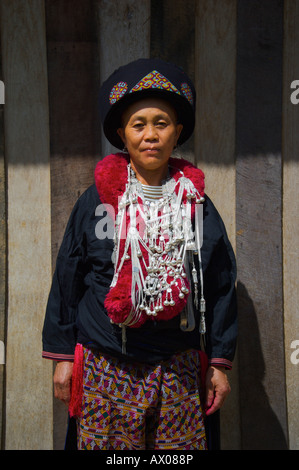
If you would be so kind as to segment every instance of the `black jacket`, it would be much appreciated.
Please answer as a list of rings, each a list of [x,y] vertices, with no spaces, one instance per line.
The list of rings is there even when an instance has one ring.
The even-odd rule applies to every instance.
[[[113,239],[107,238],[100,240],[96,235],[96,226],[102,217],[96,215],[96,208],[101,203],[95,184],[84,192],[75,205],[69,220],[59,252],[51,289],[48,301],[43,331],[43,357],[59,360],[72,360],[76,343],[79,342],[115,356],[121,356],[121,329],[116,325],[111,324],[104,307],[104,303],[114,272],[111,256],[113,248]],[[202,262],[204,277],[204,291],[207,309],[206,314],[207,332],[205,336],[207,353],[211,363],[231,367],[236,345],[237,325],[236,297],[235,292],[236,270],[235,258],[222,221],[210,199],[207,196],[204,205],[204,238],[202,250]],[[198,317],[196,328],[191,332],[184,332],[179,328],[180,320],[179,316],[171,320],[156,322],[149,320],[141,328],[127,328],[127,359],[152,363],[169,358],[173,353],[192,348],[201,349],[200,336],[198,328]]]

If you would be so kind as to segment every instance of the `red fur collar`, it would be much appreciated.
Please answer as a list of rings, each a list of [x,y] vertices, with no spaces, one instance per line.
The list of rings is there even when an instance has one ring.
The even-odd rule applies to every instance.
[[[103,160],[99,161],[95,170],[95,182],[102,204],[111,204],[117,214],[119,197],[121,197],[124,193],[127,181],[127,166],[129,162],[129,158],[126,154],[120,153],[107,155]],[[181,176],[180,171],[183,171],[184,175],[191,180],[196,188],[203,197],[204,195],[204,175],[202,171],[186,160],[171,157],[169,161],[170,169],[170,175],[176,180]]]

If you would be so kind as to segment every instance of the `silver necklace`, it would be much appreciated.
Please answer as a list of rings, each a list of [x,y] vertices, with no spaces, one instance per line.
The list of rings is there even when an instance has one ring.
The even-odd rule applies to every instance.
[[[132,278],[131,287],[132,309],[126,320],[121,324],[124,332],[126,326],[134,326],[145,313],[149,317],[156,317],[166,308],[175,308],[175,298],[183,299],[188,296],[186,307],[181,316],[181,329],[186,330],[194,329],[194,316],[191,298],[188,287],[193,280],[195,305],[198,306],[198,284],[197,271],[194,264],[194,253],[199,256],[201,294],[200,303],[200,332],[205,333],[205,323],[204,319],[205,305],[203,294],[203,283],[200,256],[200,250],[202,242],[202,204],[204,200],[198,192],[190,179],[186,178],[182,172],[177,181],[173,178],[168,177],[162,184],[162,198],[155,201],[149,201],[145,199],[141,185],[129,164],[127,168],[128,178],[125,191],[119,202],[115,230],[113,259],[115,266],[115,273],[110,287],[116,286],[124,262],[130,259],[132,266]],[[195,233],[193,230],[191,216],[191,203],[195,200],[196,212],[201,220],[195,221]],[[120,255],[120,241],[122,237],[126,237],[124,251]],[[129,227],[124,227],[129,214]],[[189,268],[191,262],[192,267],[191,274]]]

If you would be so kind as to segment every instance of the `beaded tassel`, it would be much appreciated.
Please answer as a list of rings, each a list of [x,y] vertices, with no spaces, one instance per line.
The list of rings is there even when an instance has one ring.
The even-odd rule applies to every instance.
[[[206,329],[205,316],[206,306],[204,297],[203,286],[203,274],[201,256],[201,249],[203,241],[203,207],[201,203],[203,201],[201,200],[196,201],[195,220],[195,237],[198,257],[200,278],[201,293],[200,304],[200,321],[199,330],[202,335],[206,334]]]

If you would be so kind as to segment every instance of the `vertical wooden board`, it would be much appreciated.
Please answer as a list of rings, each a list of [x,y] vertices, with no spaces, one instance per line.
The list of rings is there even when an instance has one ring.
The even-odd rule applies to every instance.
[[[51,185],[52,207],[52,255],[54,267],[57,254],[68,218],[75,202],[80,195],[93,181],[93,174],[95,165],[99,152],[100,130],[97,106],[97,90],[99,83],[99,75],[97,49],[97,38],[94,3],[92,0],[85,1],[77,0],[70,2],[66,0],[46,0],[46,20],[48,64],[51,153]]]
[[[159,0],[151,0],[151,25],[150,56],[174,63],[179,66],[194,80],[195,35],[195,16],[196,4],[195,0],[190,0],[187,2],[183,0],[165,0],[162,2]]]
[[[206,191],[215,204],[223,219],[231,242],[235,250],[236,231],[235,224],[235,104],[236,66],[236,1],[202,0],[197,3],[195,33],[195,79],[197,94],[197,108],[195,138],[195,152],[197,165],[205,172]],[[221,412],[221,449],[240,449],[240,429],[238,399],[238,365],[236,356],[234,363],[233,370],[228,374],[232,390]]]
[[[97,0],[97,17],[98,43],[100,63],[100,82],[102,83],[114,70],[123,65],[137,59],[149,56],[150,14],[150,0],[145,0],[141,3],[134,0]],[[102,132],[101,154],[103,157],[111,153],[115,152],[116,149],[110,144]]]
[[[299,41],[299,1],[285,0],[284,31],[284,71],[283,94],[283,277],[284,299],[284,322],[286,366],[286,383],[288,414],[289,450],[299,450],[299,424],[298,420],[299,412],[299,314],[299,284],[298,280],[299,266],[299,242],[298,238],[299,216],[299,192],[298,188],[299,174],[299,104],[292,104],[290,97],[294,90],[291,85],[294,80],[299,80],[299,63],[298,59]]]
[[[159,0],[151,0],[151,24],[150,47],[150,56],[164,60],[175,64],[180,67],[194,80],[195,29],[195,0],[188,0],[188,2],[181,0],[165,0],[162,2]],[[192,137],[180,148],[176,152],[177,155],[194,162],[194,136],[190,136]]]
[[[42,359],[41,334],[47,293],[50,284],[51,270],[50,241],[50,188],[46,47],[44,23],[44,4],[39,0],[31,0],[21,3],[16,0],[2,0],[1,5],[1,20],[3,73],[6,94],[5,111],[5,158],[7,163],[8,271],[8,303],[5,412],[5,449],[19,450],[52,449],[52,406],[51,371],[50,364]]]
[[[283,4],[281,0],[259,2],[239,0],[238,5],[237,39],[237,112],[236,116],[237,188],[237,235],[239,322],[239,363],[240,403],[242,430],[242,449],[287,449],[287,426],[285,384],[282,283],[282,222],[281,218],[282,202],[281,188],[282,180],[281,170],[282,80]]]
[[[100,70],[101,81],[105,80],[115,69],[133,60],[144,57],[148,57],[149,53],[150,13],[150,1],[146,0],[141,4],[133,0],[115,0],[112,2],[109,0],[97,0],[97,13],[99,44]]]
[[[196,158],[197,164],[202,168],[206,175],[206,186],[207,192],[214,202],[224,220],[230,238],[234,246],[235,234],[235,95],[236,73],[236,1],[202,0],[197,3],[196,22],[196,71],[197,109],[195,138]]]
[[[2,433],[4,421],[3,411],[4,409],[4,380],[5,348],[5,338],[6,316],[6,214],[5,173],[4,144],[4,104],[0,104],[0,442],[2,444]],[[0,40],[0,80],[3,80],[2,65],[2,61],[1,38]],[[0,448],[2,448],[1,444],[0,444]]]

